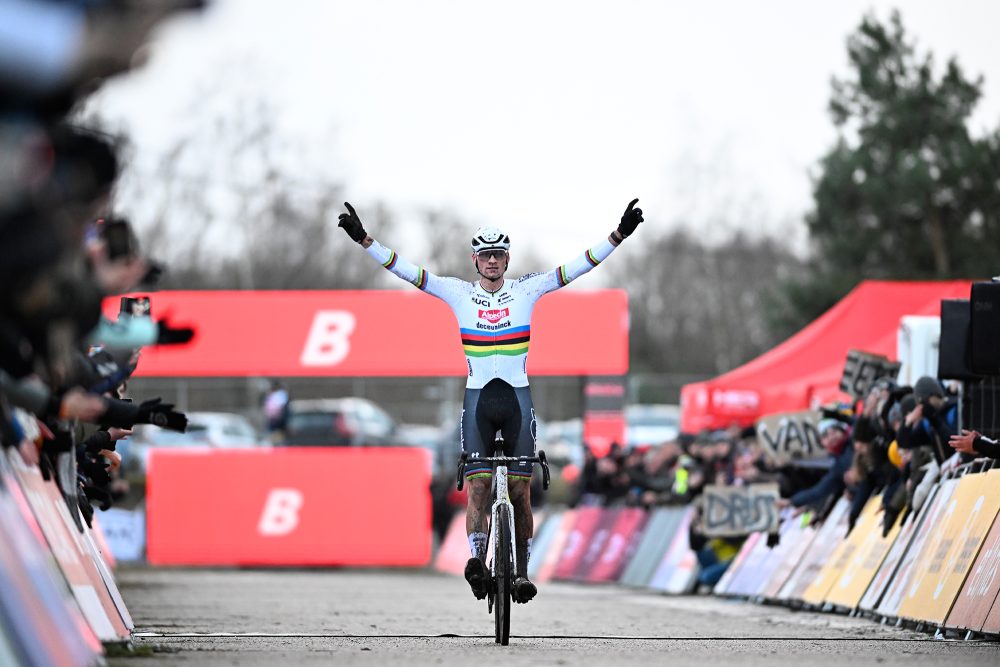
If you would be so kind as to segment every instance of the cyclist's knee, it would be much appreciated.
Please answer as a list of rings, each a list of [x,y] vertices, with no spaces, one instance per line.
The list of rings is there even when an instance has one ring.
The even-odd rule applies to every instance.
[[[491,480],[487,477],[475,477],[467,480],[470,504],[481,506],[489,502],[491,491]]]
[[[530,478],[517,478],[513,477],[509,479],[508,489],[511,500],[515,503],[530,502]]]

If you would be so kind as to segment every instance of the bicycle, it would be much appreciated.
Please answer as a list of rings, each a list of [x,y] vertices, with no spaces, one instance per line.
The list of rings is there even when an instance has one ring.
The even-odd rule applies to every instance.
[[[492,489],[492,504],[488,543],[493,545],[493,558],[490,564],[490,583],[487,595],[488,613],[495,614],[495,642],[505,646],[509,644],[513,577],[517,571],[513,506],[508,495],[507,464],[530,463],[539,463],[543,472],[543,488],[548,490],[550,475],[544,451],[539,450],[535,457],[508,457],[503,455],[503,438],[497,434],[494,446],[494,456],[484,457],[477,454],[472,456],[463,451],[459,461],[457,477],[457,489],[462,490],[464,486],[466,464],[472,462],[488,462],[493,466]]]

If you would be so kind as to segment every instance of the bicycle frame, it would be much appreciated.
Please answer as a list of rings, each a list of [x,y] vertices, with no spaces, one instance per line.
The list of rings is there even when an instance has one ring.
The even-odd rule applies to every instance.
[[[498,519],[498,508],[502,505],[507,505],[508,509],[509,534],[510,538],[510,551],[512,558],[513,571],[517,572],[517,556],[515,544],[514,508],[509,497],[507,473],[507,467],[504,463],[496,466],[493,476],[492,489],[494,501],[491,510],[490,534],[489,543],[494,543],[497,534],[496,527]],[[491,562],[491,574],[496,577],[496,557]],[[496,550],[494,546],[494,555]]]

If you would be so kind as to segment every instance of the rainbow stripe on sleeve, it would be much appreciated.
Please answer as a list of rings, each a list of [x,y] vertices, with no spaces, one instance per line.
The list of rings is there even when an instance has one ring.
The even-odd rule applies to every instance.
[[[398,259],[397,255],[395,251],[390,250],[390,256],[388,260],[382,264],[383,267],[390,270],[394,267]]]
[[[497,333],[487,332],[474,329],[460,329],[463,348],[466,355],[472,357],[484,357],[494,355],[517,356],[527,353],[530,339],[530,326],[526,325]]]
[[[557,278],[560,286],[565,286],[570,283],[570,279],[569,279],[566,271],[566,267],[564,265],[558,267],[557,272]]]
[[[593,253],[591,249],[588,249],[585,254],[587,261],[594,267],[598,266],[601,263]]]
[[[418,267],[418,273],[416,278],[412,284],[421,289],[425,289],[427,282],[428,276],[426,270],[421,267]]]

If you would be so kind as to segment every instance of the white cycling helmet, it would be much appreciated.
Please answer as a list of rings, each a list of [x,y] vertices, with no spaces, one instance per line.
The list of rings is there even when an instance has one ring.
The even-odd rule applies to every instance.
[[[508,235],[496,227],[481,227],[475,233],[471,241],[471,245],[472,251],[477,253],[484,250],[497,249],[501,249],[508,252],[510,248],[510,240]]]

